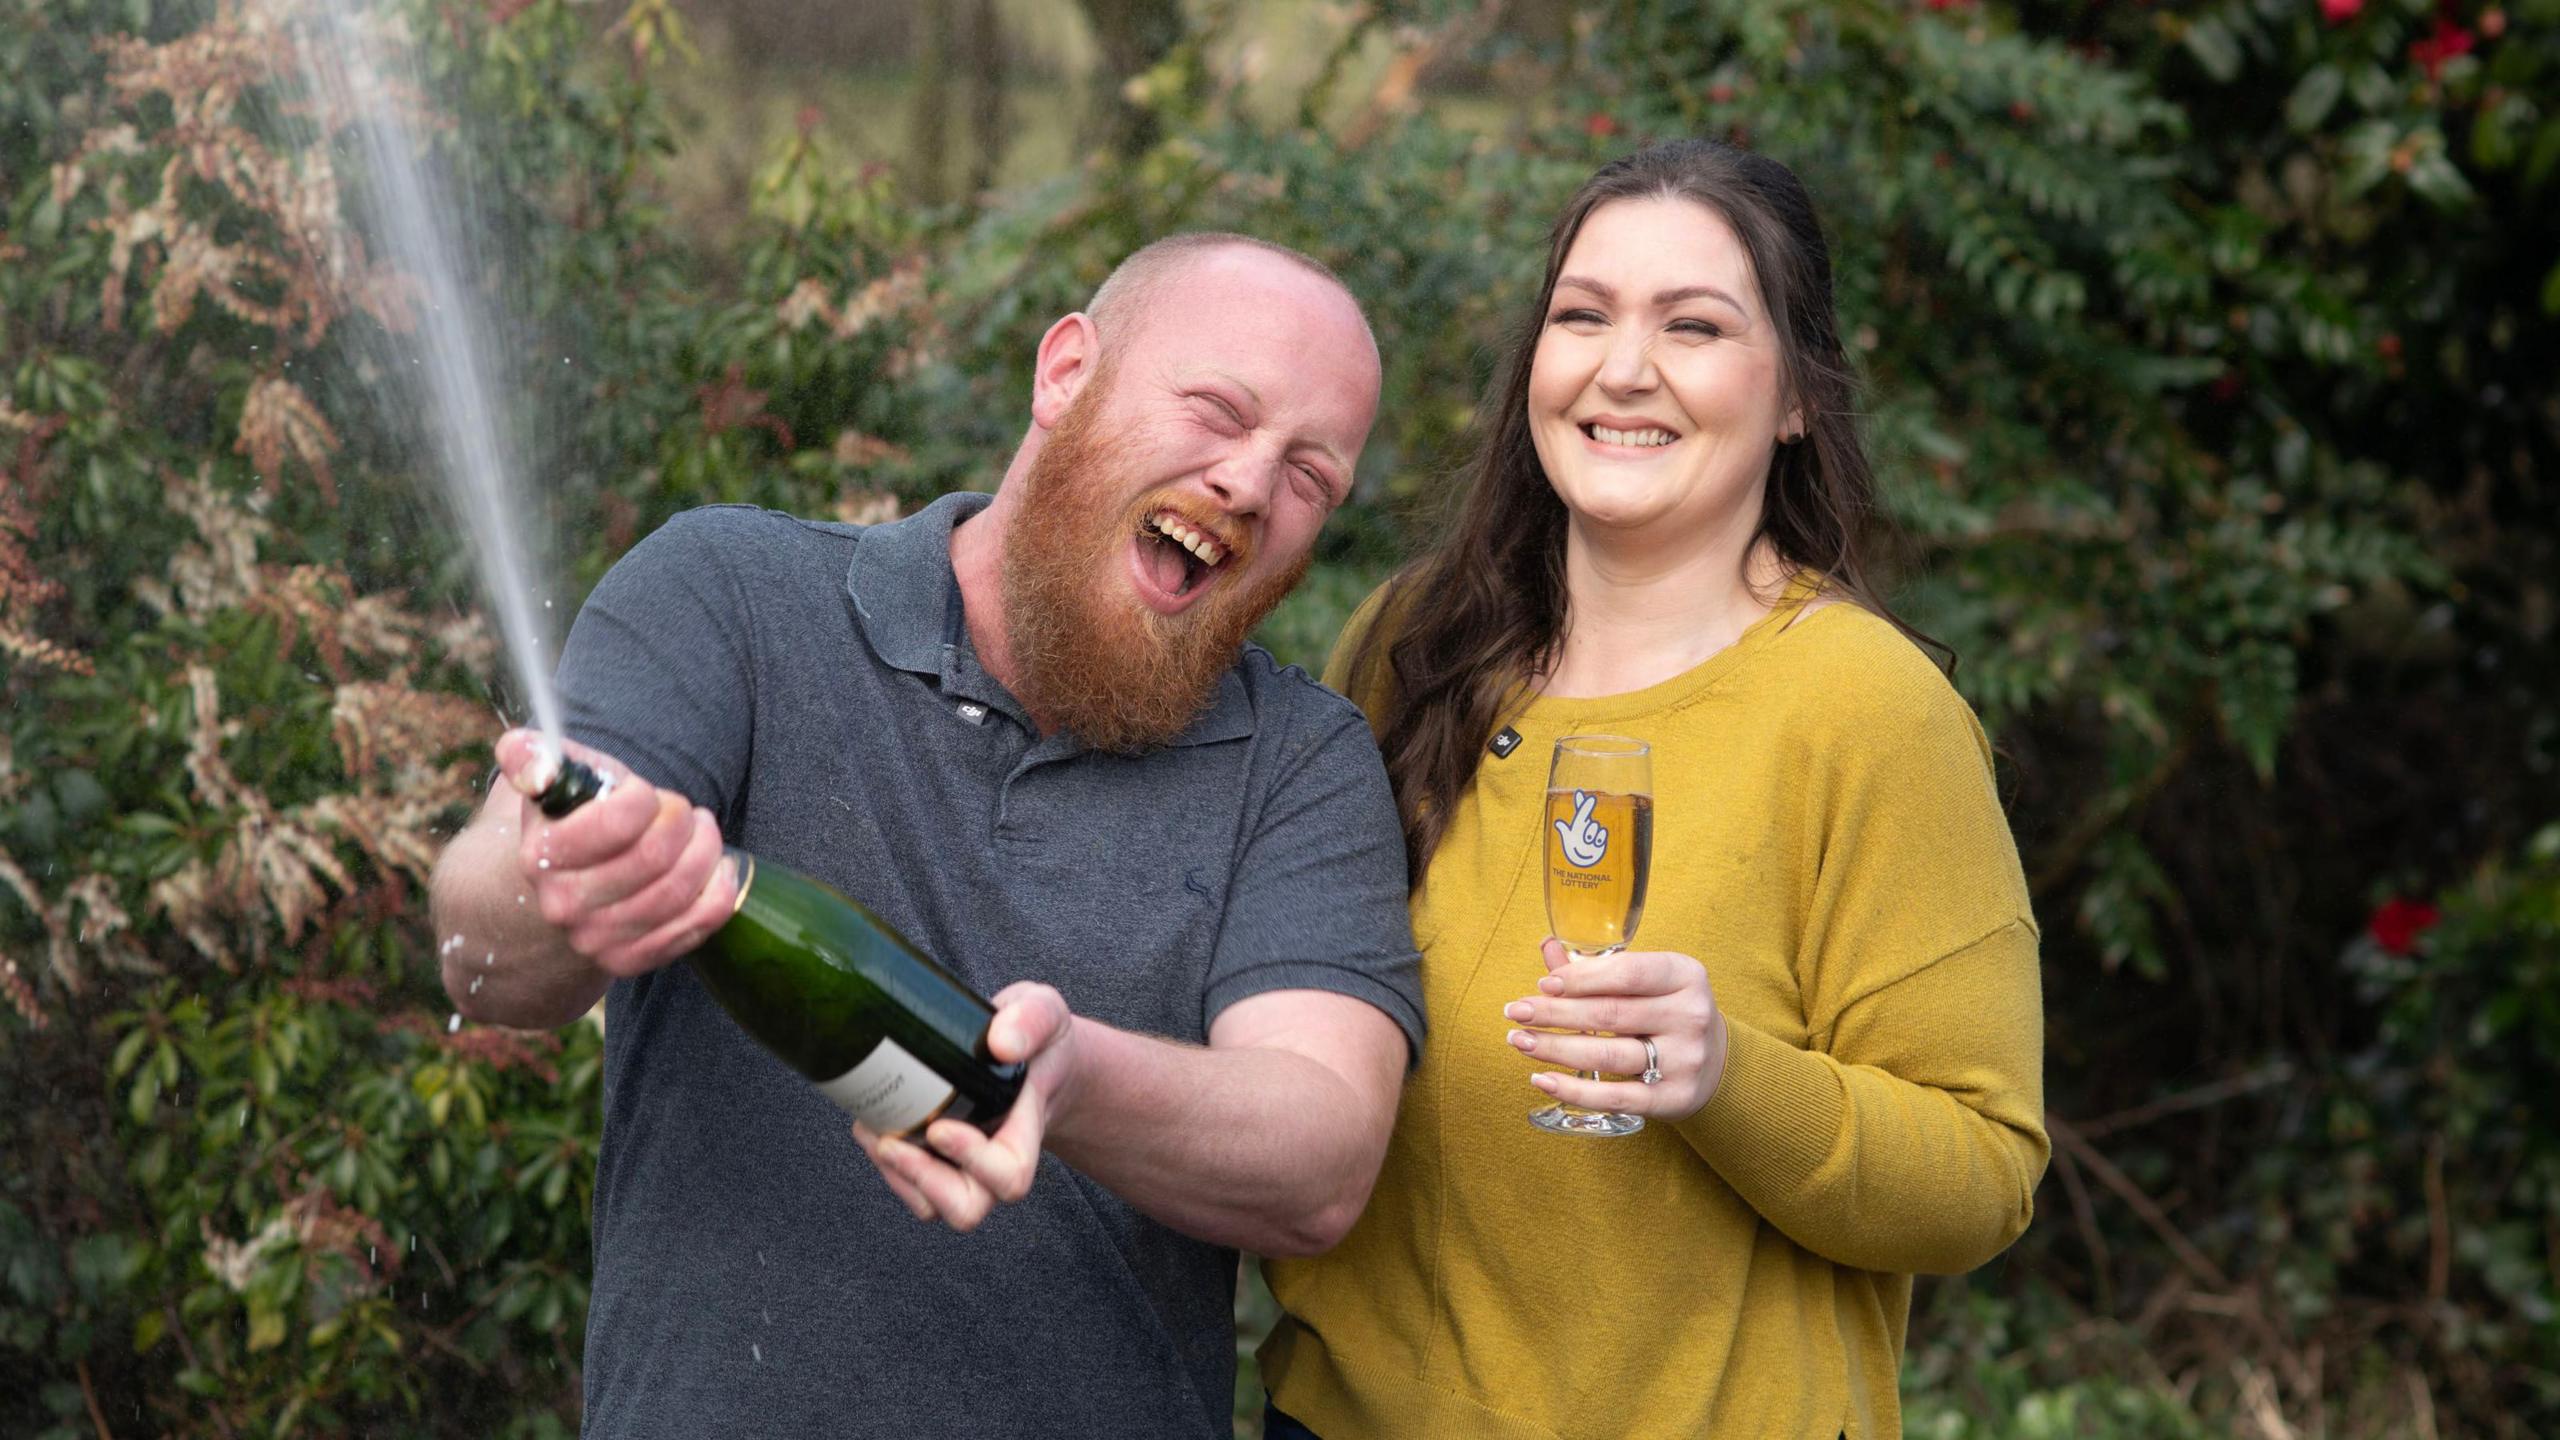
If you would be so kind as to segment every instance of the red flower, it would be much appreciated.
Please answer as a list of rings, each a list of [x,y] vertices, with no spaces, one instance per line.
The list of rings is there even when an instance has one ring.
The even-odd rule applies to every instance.
[[[1584,128],[1587,135],[1593,138],[1606,138],[1617,134],[1620,128],[1614,117],[1602,112],[1594,112],[1585,119]]]
[[[2430,903],[2395,897],[2382,905],[2368,921],[2369,934],[2382,949],[2395,956],[2407,956],[2413,952],[2419,938],[2441,920],[2441,911]]]
[[[2440,13],[2436,18],[2433,32],[2426,38],[2412,43],[2409,48],[2410,59],[2424,70],[2430,82],[2437,80],[2444,65],[2453,58],[2470,53],[2476,44],[2474,34]]]
[[[2398,360],[2403,352],[2403,342],[2395,332],[2386,332],[2376,340],[2376,353],[2385,360]]]
[[[1712,103],[1723,104],[1731,102],[1735,94],[1735,89],[1730,83],[1718,82],[1710,87],[1708,97]]]
[[[2365,0],[2320,0],[2320,10],[2325,21],[2333,27],[2347,22],[2361,12]]]

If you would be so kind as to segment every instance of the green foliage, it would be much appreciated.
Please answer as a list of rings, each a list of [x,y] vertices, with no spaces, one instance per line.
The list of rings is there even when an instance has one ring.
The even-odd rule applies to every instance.
[[[2073,1320],[2047,1300],[2010,1301],[1950,1282],[1916,1320],[1925,1327],[1902,1373],[1905,1435],[1915,1440],[2204,1440],[2214,1433],[2170,1386],[2131,1336],[2112,1335],[2118,1367],[2074,1373],[2041,1357],[2036,1337]]]
[[[2560,1120],[2549,1100],[2560,1091],[2560,823],[2544,829],[2514,862],[2492,862],[2443,898],[2441,923],[2421,929],[2438,908],[2397,905],[2346,950],[2344,966],[2380,1020],[2373,1040],[2346,1061],[2348,1077],[2322,1116],[2343,1184],[2300,1198],[2292,1214],[2266,1217],[2303,1296],[2386,1287],[2403,1276],[2422,1276],[2424,1317],[2411,1338],[2427,1365],[2474,1408],[2523,1418],[2560,1416],[2560,1250]],[[2404,943],[2394,928],[2417,932]]]
[[[0,634],[15,639],[0,772],[0,944],[14,1018],[0,1055],[13,1105],[0,1184],[0,1353],[41,1385],[0,1387],[0,1430],[21,1435],[299,1433],[566,1434],[573,1424],[600,1048],[590,1026],[544,1037],[448,1027],[417,903],[438,845],[476,795],[492,642],[438,587],[446,558],[405,549],[416,507],[387,425],[346,400],[350,332],[370,323],[377,294],[329,284],[317,233],[286,224],[314,177],[312,142],[267,109],[256,18],[181,6],[69,4],[0,36],[9,263],[0,267],[0,412],[15,458],[0,511]],[[551,3],[445,57],[499,118],[522,121],[583,42],[579,17]],[[611,157],[635,131],[600,104],[509,132],[506,198]],[[539,225],[538,211],[498,204],[495,223]]]

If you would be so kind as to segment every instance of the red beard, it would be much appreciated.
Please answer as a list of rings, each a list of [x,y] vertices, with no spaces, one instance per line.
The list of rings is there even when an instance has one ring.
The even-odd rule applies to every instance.
[[[1124,502],[1130,457],[1100,433],[1099,417],[1113,381],[1107,367],[1075,399],[1024,476],[1024,501],[1003,543],[1003,595],[1017,696],[1043,724],[1065,729],[1094,749],[1130,754],[1171,743],[1204,711],[1247,636],[1304,575],[1311,553],[1285,571],[1249,585],[1243,578],[1256,554],[1252,541],[1219,516],[1214,532],[1235,541],[1217,570],[1197,581],[1213,588],[1178,615],[1159,615],[1128,593],[1123,549],[1153,515],[1169,508],[1197,523],[1208,519],[1199,500],[1170,485]]]

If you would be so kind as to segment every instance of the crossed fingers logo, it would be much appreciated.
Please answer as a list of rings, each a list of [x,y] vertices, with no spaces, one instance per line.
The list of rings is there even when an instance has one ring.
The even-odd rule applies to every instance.
[[[1587,869],[1600,863],[1606,852],[1609,836],[1607,827],[1597,824],[1592,817],[1596,799],[1578,788],[1574,793],[1575,809],[1570,820],[1560,819],[1552,822],[1560,837],[1565,858],[1574,866]]]

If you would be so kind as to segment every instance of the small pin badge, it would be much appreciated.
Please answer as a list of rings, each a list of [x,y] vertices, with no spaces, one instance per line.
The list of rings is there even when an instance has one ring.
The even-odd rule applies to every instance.
[[[1506,759],[1521,745],[1523,737],[1513,728],[1507,725],[1490,740],[1489,748],[1497,759]]]
[[[981,704],[970,702],[960,704],[957,708],[958,714],[965,720],[974,725],[983,723],[987,712],[986,707]]]

